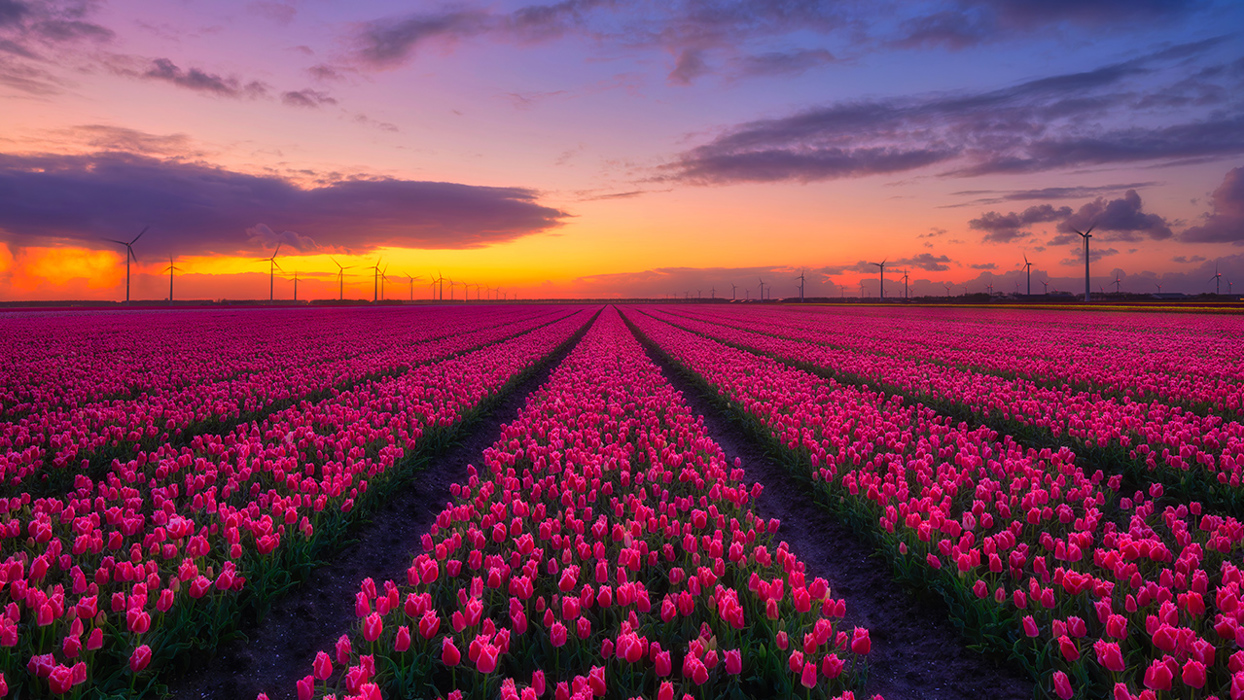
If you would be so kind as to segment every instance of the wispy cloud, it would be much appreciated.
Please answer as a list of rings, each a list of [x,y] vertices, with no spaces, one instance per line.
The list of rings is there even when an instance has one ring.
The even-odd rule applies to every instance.
[[[1176,61],[1201,56],[1219,42],[1192,44],[1180,51],[1166,51],[1080,73],[1055,75],[992,91],[951,93],[838,103],[779,118],[749,122],[730,128],[708,143],[683,152],[666,169],[666,177],[697,184],[725,184],[735,182],[810,181],[905,172],[940,164],[943,175],[964,176],[1035,172],[1090,165],[1204,158],[1227,158],[1244,152],[1244,104],[1232,98],[1193,114],[1187,108],[1149,109],[1149,126],[1138,126],[1130,113],[1135,104],[1170,87],[1165,72]],[[1232,70],[1208,71],[1206,77],[1238,93],[1244,89],[1244,73]]]
[[[223,76],[194,68],[186,70],[179,67],[168,58],[158,58],[151,61],[150,67],[140,75],[144,78],[164,81],[192,91],[214,94],[218,96],[234,98],[248,97],[252,98],[266,96],[270,87],[259,81],[244,81],[235,76]]]

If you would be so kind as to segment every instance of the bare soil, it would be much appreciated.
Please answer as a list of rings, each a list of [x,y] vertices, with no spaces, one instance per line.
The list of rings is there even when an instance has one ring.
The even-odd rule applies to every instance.
[[[895,581],[891,566],[862,538],[814,501],[808,489],[790,476],[786,469],[768,456],[764,445],[753,439],[727,415],[661,357],[650,350],[649,355],[672,384],[681,391],[694,412],[702,417],[709,434],[722,448],[732,464],[736,457],[741,459],[747,481],[765,485],[756,507],[761,516],[781,520],[779,536],[788,542],[792,552],[805,562],[808,577],[819,576],[829,581],[833,597],[846,599],[847,613],[845,624],[869,628],[872,643],[867,684],[856,697],[870,698],[879,693],[889,700],[1026,700],[1034,697],[1034,683],[1024,670],[969,649],[967,643],[950,621],[950,611],[942,599],[928,592],[910,589]]]
[[[528,396],[545,382],[552,371],[572,348],[573,344],[553,356],[543,367],[529,375],[472,425],[467,426],[461,438],[387,498],[384,505],[358,528],[355,540],[304,579],[300,585],[276,601],[266,619],[244,626],[244,637],[221,645],[215,654],[190,671],[169,680],[169,697],[173,700],[200,700],[207,699],[252,700],[262,691],[272,700],[296,699],[296,681],[311,672],[314,656],[321,650],[330,652],[337,638],[349,631],[357,622],[354,610],[355,595],[362,580],[370,576],[379,584],[388,579],[404,584],[411,560],[421,550],[420,541],[451,497],[450,485],[465,482],[468,464],[483,465],[482,452],[500,438],[500,427],[516,419]]]

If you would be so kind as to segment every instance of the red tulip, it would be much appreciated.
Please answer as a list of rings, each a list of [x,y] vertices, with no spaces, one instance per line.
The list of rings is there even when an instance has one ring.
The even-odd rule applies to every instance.
[[[1110,642],[1103,640],[1099,640],[1093,644],[1096,652],[1098,663],[1108,670],[1116,672],[1121,672],[1125,670],[1125,666],[1118,643]]]
[[[133,673],[138,673],[145,669],[151,660],[151,649],[145,644],[137,647],[132,653],[129,659],[129,667]]]
[[[482,673],[490,673],[496,669],[498,658],[498,650],[493,644],[485,644],[480,648],[478,657],[476,661],[477,670]]]
[[[440,619],[436,612],[429,610],[422,615],[419,624],[419,633],[425,639],[429,639],[437,634],[439,629]]]
[[[363,634],[366,641],[371,642],[375,642],[379,637],[383,629],[383,623],[379,614],[375,613],[371,613],[365,618],[363,626]]]
[[[845,662],[838,658],[837,654],[830,654],[824,658],[821,671],[823,675],[830,679],[836,678],[841,674],[845,667]]]
[[[1190,659],[1184,664],[1181,677],[1184,684],[1197,689],[1203,688],[1206,682],[1206,665],[1194,659]]]
[[[1144,676],[1144,685],[1148,688],[1155,691],[1164,691],[1170,689],[1173,675],[1167,666],[1160,660],[1154,659],[1150,665],[1145,671]]]
[[[461,654],[451,637],[448,636],[443,639],[441,660],[444,664],[451,667],[458,665],[461,659]]]
[[[851,644],[851,649],[855,654],[865,655],[869,654],[871,649],[871,644],[868,630],[864,628],[855,627],[853,637]]]
[[[662,651],[657,653],[654,663],[656,674],[660,677],[665,677],[670,675],[672,671],[672,665],[671,656],[669,651]]]
[[[296,683],[298,700],[311,700],[314,692],[315,680],[314,676],[309,675],[299,679]]]
[[[737,649],[731,649],[724,652],[726,672],[731,675],[737,675],[741,673],[742,667],[741,652]]]
[[[1054,688],[1057,695],[1063,700],[1069,700],[1074,694],[1069,680],[1066,674],[1061,671],[1056,671],[1053,676]]]
[[[348,665],[351,659],[352,650],[350,641],[345,634],[340,636],[335,645],[336,661],[342,665]]]
[[[550,635],[553,646],[559,648],[565,645],[567,640],[567,628],[560,622],[555,622],[551,628]]]
[[[61,694],[69,692],[72,687],[72,672],[70,668],[58,664],[53,669],[48,678],[52,693]]]
[[[408,626],[403,625],[398,627],[395,640],[394,649],[399,653],[407,651],[411,644],[411,637],[410,630]]]
[[[318,651],[313,666],[313,673],[316,679],[323,681],[330,677],[332,672],[332,663],[330,657],[324,651]]]
[[[800,681],[803,686],[810,689],[816,685],[817,681],[817,667],[815,663],[807,663],[803,665]]]

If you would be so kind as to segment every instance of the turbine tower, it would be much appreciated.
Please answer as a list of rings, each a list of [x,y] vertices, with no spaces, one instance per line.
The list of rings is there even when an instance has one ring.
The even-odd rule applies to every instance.
[[[804,296],[805,276],[804,272],[801,269],[801,274],[796,279],[800,281],[799,290],[800,288],[800,302],[803,303],[805,298]]]
[[[373,303],[377,302],[379,298],[379,279],[381,274],[381,270],[380,266],[381,258],[378,258],[376,263],[372,267],[374,274]]]
[[[1216,286],[1215,294],[1217,295],[1220,294],[1220,284],[1222,279],[1222,275],[1219,271],[1218,266],[1218,260],[1215,263],[1215,273],[1213,277],[1211,277],[1209,281],[1214,281]]]
[[[759,289],[760,291],[760,301],[763,302],[764,300],[764,288],[765,284],[762,278],[758,278],[760,283]]]
[[[1044,286],[1044,294],[1048,296],[1049,290],[1049,280],[1045,280],[1041,282]]]
[[[953,287],[953,283],[942,283],[945,288],[947,292],[947,297],[950,298],[951,296],[951,291]]]
[[[169,272],[170,281],[169,298],[169,305],[173,306],[173,275],[174,271],[181,271],[181,268],[175,267],[173,257],[170,253],[170,264],[164,271]]]
[[[732,301],[736,301],[736,293],[737,287],[738,286],[733,283],[731,283],[732,291]]]
[[[266,261],[270,263],[270,305],[274,300],[274,278],[276,269],[281,269],[275,260],[282,244],[278,241],[278,245],[274,251],[273,255],[269,258],[259,259],[261,261]]]
[[[138,262],[135,254],[133,250],[133,245],[141,236],[145,234],[150,227],[148,226],[143,229],[135,238],[128,243],[120,240],[110,239],[103,240],[111,242],[124,246],[128,252],[125,256],[126,266],[126,297],[125,302],[128,306],[130,302],[130,260],[132,259],[135,263]]]
[[[880,281],[880,299],[884,301],[884,267],[887,259],[883,259],[883,261],[879,263],[868,263],[879,267]]]
[[[342,266],[340,263],[330,256],[330,258],[339,268],[338,279],[339,277],[339,301],[343,301],[344,297],[344,287],[343,283],[344,271],[346,269],[350,269],[355,266]]]
[[[1091,238],[1091,232],[1095,226],[1095,224],[1089,227],[1087,231],[1083,232],[1073,229],[1075,233],[1081,236],[1084,242],[1085,283],[1085,291],[1084,300],[1087,304],[1090,300],[1090,285],[1089,262],[1089,242]]]
[[[295,271],[294,274],[294,280],[293,278],[294,286],[293,301],[297,302],[298,271]]]
[[[1027,295],[1031,297],[1031,268],[1032,264],[1026,257],[1026,252],[1024,255],[1025,266],[1027,274]]]
[[[904,269],[903,271],[904,291],[904,298],[905,300],[909,299],[909,295],[908,280],[909,282],[908,270]]]
[[[1116,285],[1116,294],[1121,294],[1121,279],[1120,274],[1116,271],[1116,278],[1113,283]]]

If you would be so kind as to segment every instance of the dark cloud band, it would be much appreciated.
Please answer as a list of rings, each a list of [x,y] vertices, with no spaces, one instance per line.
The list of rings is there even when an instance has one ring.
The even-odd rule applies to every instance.
[[[262,223],[274,229],[296,231],[317,248],[361,252],[381,246],[448,249],[475,248],[511,240],[558,226],[568,214],[536,203],[536,194],[528,189],[386,179],[354,179],[306,189],[278,177],[249,175],[209,166],[114,153],[85,156],[0,156],[0,234],[19,244],[33,240],[68,239],[100,247],[100,238],[126,239],[148,224],[153,231],[143,240],[150,254],[232,254],[256,250],[246,230]]]

